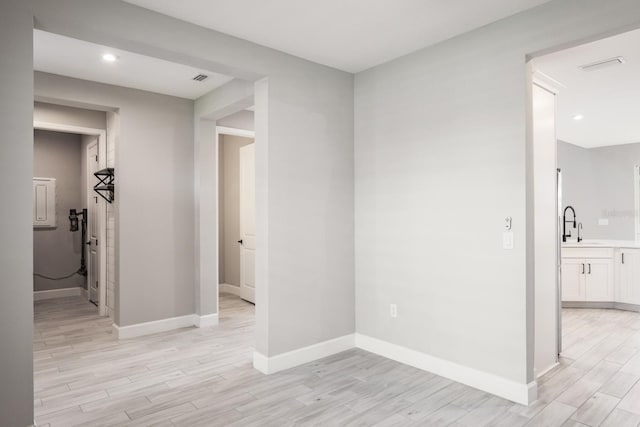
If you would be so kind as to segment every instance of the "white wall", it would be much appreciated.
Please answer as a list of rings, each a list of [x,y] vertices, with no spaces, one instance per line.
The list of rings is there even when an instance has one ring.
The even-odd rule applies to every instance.
[[[3,2],[0,17],[0,67],[2,77],[0,81],[0,128],[2,132],[2,140],[0,144],[0,180],[4,185],[0,185],[0,244],[2,251],[0,258],[0,343],[0,425],[23,427],[33,423],[33,358],[32,347],[33,325],[33,263],[32,214],[33,128],[33,81],[32,77],[33,59],[32,15],[30,9],[30,2],[22,1]]]
[[[115,146],[116,191],[114,208],[116,225],[120,228],[115,240],[120,246],[118,257],[119,278],[115,278],[118,285],[115,322],[122,326],[194,313],[193,274],[193,144],[193,101],[37,72],[35,76],[36,95],[54,100],[63,100],[81,105],[107,106],[119,110],[120,130]]]
[[[640,26],[640,3],[635,1],[569,0],[549,3],[356,75],[355,92],[356,235],[356,331],[524,385],[533,380],[533,237],[531,192],[531,152],[527,150],[525,58],[529,54],[593,37],[618,29]],[[516,247],[511,251],[502,249],[503,220],[512,215]],[[389,318],[389,303],[398,303],[398,319]]]

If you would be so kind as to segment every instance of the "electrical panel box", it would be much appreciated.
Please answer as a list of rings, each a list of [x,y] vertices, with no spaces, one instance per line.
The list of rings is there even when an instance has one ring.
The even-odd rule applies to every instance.
[[[56,202],[55,189],[56,178],[39,178],[33,177],[33,224],[34,228],[52,228],[56,227],[56,213],[55,206]]]

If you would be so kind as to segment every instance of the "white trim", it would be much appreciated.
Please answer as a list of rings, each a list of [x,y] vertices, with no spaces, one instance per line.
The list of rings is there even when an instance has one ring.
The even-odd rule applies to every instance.
[[[113,329],[118,339],[127,339],[164,332],[172,330],[194,326],[193,315],[186,315],[184,316],[176,317],[141,323],[124,326],[119,326],[114,323],[113,325]]]
[[[221,126],[216,126],[216,134],[217,136],[221,134],[228,135],[238,136],[250,138],[255,138],[255,131],[248,130],[236,128]]]
[[[264,355],[254,350],[253,363],[254,368],[265,374],[271,374],[304,364],[348,350],[354,348],[355,341],[354,334],[350,334],[344,336],[315,344],[285,353],[270,357]]]
[[[78,134],[100,136],[107,131],[104,129],[83,127],[56,123],[39,121],[34,121],[33,124],[34,129],[43,130],[55,131],[59,132],[74,133]]]
[[[80,287],[70,287],[72,288],[53,289],[51,290],[33,291],[34,297],[33,296],[34,301],[58,298],[74,296],[81,296],[84,289]]]
[[[81,288],[81,295],[84,299],[88,299],[88,290],[83,288]]]
[[[213,326],[218,324],[218,314],[211,314],[201,316],[197,314],[188,315],[170,318],[124,326],[119,326],[114,323],[112,326],[114,335],[119,339],[127,339],[139,337],[183,328],[194,327],[194,326],[199,328]]]
[[[546,369],[541,372],[536,374],[536,378],[540,378],[548,373],[561,364],[559,362],[555,362],[557,363],[553,364]]]
[[[537,382],[533,381],[527,384],[520,383],[426,354],[394,344],[364,335],[356,333],[337,338],[271,357],[266,356],[256,351],[253,354],[253,367],[264,374],[271,374],[301,365],[357,347],[364,350],[444,377],[524,405],[529,405],[537,399]]]
[[[195,314],[193,316],[193,325],[199,328],[214,326],[218,324],[219,322],[218,314],[216,313],[202,316]]]
[[[565,85],[544,73],[538,70],[534,70],[532,74],[532,82],[536,85],[542,88],[555,95],[557,95],[561,90],[566,88]]]
[[[640,241],[640,165],[634,165],[634,212],[635,234],[635,240]]]
[[[87,198],[86,202],[88,207],[94,197],[98,199],[98,207],[96,211],[99,227],[98,233],[99,261],[98,271],[99,277],[99,288],[98,307],[100,316],[107,316],[106,297],[107,279],[106,275],[107,267],[107,252],[106,241],[107,243],[106,230],[107,226],[106,219],[107,202],[101,197],[96,196],[91,185],[92,178],[87,174],[86,179],[87,188],[86,193]],[[106,167],[106,131],[101,131],[98,135],[97,145],[98,159],[98,171]],[[91,143],[86,146],[84,155],[87,160],[87,169],[82,173],[88,173],[88,156],[89,150],[95,143]],[[89,298],[89,292],[87,292],[87,298]],[[87,238],[89,233],[87,229]]]
[[[438,375],[524,405],[528,405],[537,399],[537,385],[535,381],[528,384],[515,382],[492,374],[461,365],[404,347],[360,334],[355,334],[355,343],[357,347],[379,355]]]
[[[221,283],[220,285],[219,283],[219,292],[223,292],[231,294],[238,296],[240,296],[240,287],[238,286],[233,285],[225,283]]]
[[[269,358],[260,353],[256,351],[254,351],[253,356],[253,368],[265,374],[269,374]]]

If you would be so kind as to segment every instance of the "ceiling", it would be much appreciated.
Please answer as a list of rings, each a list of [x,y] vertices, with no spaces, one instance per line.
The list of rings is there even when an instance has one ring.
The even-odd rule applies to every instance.
[[[558,52],[538,58],[533,61],[534,68],[553,78],[565,86],[557,95],[557,133],[558,139],[587,148],[640,142],[640,29],[612,37]],[[625,57],[624,64],[587,72],[580,70],[579,66],[619,56]],[[582,115],[584,119],[577,121],[572,118],[577,115]]]
[[[212,72],[125,51],[95,44],[34,29],[34,69],[40,71],[148,91],[190,99],[195,99],[228,82],[234,78]],[[110,63],[103,61],[101,56],[106,53],[112,53],[118,57],[117,61]],[[200,83],[191,79],[200,73],[210,76]]]
[[[549,1],[544,0],[327,0],[312,2],[296,0],[201,0],[178,1],[171,0],[124,0],[130,3],[189,22],[225,33],[328,66],[355,73],[372,67]]]

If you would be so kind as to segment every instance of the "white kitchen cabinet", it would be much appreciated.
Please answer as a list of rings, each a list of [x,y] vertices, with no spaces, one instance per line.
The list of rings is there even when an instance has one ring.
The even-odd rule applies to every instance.
[[[576,250],[566,251],[562,258],[562,300],[573,302],[613,302],[615,298],[613,250],[591,249],[587,248]]]
[[[584,299],[584,281],[583,277],[584,261],[585,260],[572,258],[562,258],[562,301],[580,301]]]
[[[640,249],[629,249],[621,248],[616,253],[616,302],[631,304],[640,305]]]
[[[613,259],[585,259],[586,270],[584,275],[585,279],[585,300],[597,302],[610,302],[614,300],[614,286],[613,263]]]

